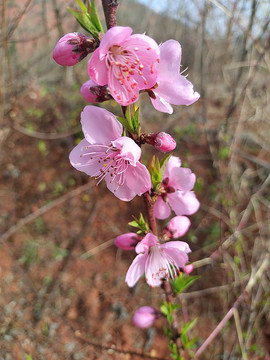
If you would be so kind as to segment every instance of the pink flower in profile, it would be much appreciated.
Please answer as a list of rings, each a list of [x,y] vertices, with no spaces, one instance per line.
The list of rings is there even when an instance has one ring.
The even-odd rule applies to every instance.
[[[88,72],[91,79],[95,81],[99,86],[107,85],[113,98],[122,105],[126,106],[136,101],[139,95],[139,90],[148,89],[154,86],[156,82],[157,74],[155,67],[156,63],[159,58],[159,48],[155,41],[149,37],[143,34],[137,34],[131,35],[132,29],[128,27],[115,26],[107,31],[101,40],[100,45],[91,56],[88,65]]]
[[[53,58],[58,65],[67,66],[72,66],[76,64],[89,54],[91,52],[93,52],[97,45],[94,39],[91,39],[80,33],[68,33],[61,38],[57,43],[53,51]]]
[[[176,143],[172,136],[164,132],[158,132],[160,133],[155,133],[150,135],[149,139],[149,143],[154,146],[157,150],[159,150],[163,152],[169,152],[175,149],[176,145]]]
[[[177,157],[171,156],[168,162],[163,179],[160,189],[161,195],[159,195],[154,205],[154,214],[157,219],[165,219],[169,217],[171,213],[171,207],[178,216],[186,215],[191,215],[197,211],[199,207],[199,202],[192,190],[196,180],[195,174],[192,173],[190,169],[181,167],[181,160]]]
[[[114,244],[118,247],[124,250],[134,250],[139,241],[141,241],[142,237],[139,235],[135,233],[126,233],[116,237]]]
[[[109,94],[107,86],[101,86],[97,84],[92,80],[89,80],[83,84],[80,89],[81,94],[86,101],[93,104],[101,102],[108,100],[113,98]]]
[[[123,129],[121,124],[112,113],[104,109],[93,106],[86,106],[81,114],[81,120],[82,128],[85,138],[70,152],[70,162],[76,169],[96,178],[99,182],[104,179],[109,190],[115,194],[115,196],[124,201],[130,201],[137,195],[141,195],[151,188],[151,184],[150,175],[146,167],[140,162],[141,150],[139,146],[130,138],[121,136]]]
[[[173,217],[166,225],[166,226],[163,231],[163,234],[165,234],[170,238],[177,238],[181,237],[187,232],[189,228],[191,223],[189,219],[185,216],[175,216],[177,217]]]
[[[135,249],[138,255],[136,257],[133,261],[128,270],[125,281],[129,287],[133,287],[142,275],[145,273],[147,283],[153,287],[160,286],[163,279],[167,279],[170,277],[175,277],[178,273],[179,268],[184,268],[184,267],[188,260],[187,254],[191,251],[187,243],[178,241],[170,241],[163,244],[160,244],[156,236],[151,233],[148,233],[141,242],[138,243]]]
[[[150,96],[152,103],[156,110],[170,114],[173,113],[173,107],[169,104],[178,105],[190,105],[199,99],[200,95],[196,92],[194,92],[192,83],[187,80],[186,77],[179,73],[182,53],[181,46],[177,41],[171,39],[163,43],[160,47],[160,61],[156,66],[158,72],[157,81],[157,86],[151,89]]]
[[[151,307],[147,306],[143,306],[136,310],[136,311],[133,317],[133,322],[137,327],[142,328],[147,328],[151,326],[154,322],[156,319],[158,315],[155,309]]]

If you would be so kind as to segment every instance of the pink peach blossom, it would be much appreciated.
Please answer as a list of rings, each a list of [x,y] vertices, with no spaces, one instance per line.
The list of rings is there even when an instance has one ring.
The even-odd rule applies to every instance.
[[[151,326],[154,322],[156,319],[156,311],[154,308],[147,306],[143,306],[136,310],[136,311],[133,317],[133,322],[137,327],[142,328],[147,328]]]
[[[199,207],[199,202],[192,190],[196,180],[195,176],[190,169],[181,167],[181,160],[177,157],[171,156],[168,162],[163,179],[160,189],[161,195],[159,195],[154,205],[154,213],[156,218],[161,219],[165,219],[169,217],[171,213],[171,207],[176,214],[180,216],[185,215],[191,215],[197,211]]]
[[[188,260],[187,254],[191,251],[187,243],[178,241],[170,241],[163,244],[160,244],[156,236],[151,233],[148,233],[141,242],[138,243],[135,249],[138,255],[136,257],[133,261],[128,270],[125,281],[129,287],[133,287],[142,275],[145,273],[147,283],[153,287],[160,286],[163,279],[167,279],[170,277],[175,277],[178,273],[179,268],[184,268],[184,267]]]
[[[100,45],[91,56],[88,65],[88,72],[91,79],[101,86],[107,85],[113,98],[124,107],[138,100],[139,90],[148,89],[154,86],[156,82],[157,74],[155,66],[159,57],[159,48],[155,41],[149,37],[143,34],[137,34],[131,35],[132,29],[128,27],[115,26],[107,31],[101,40]]]
[[[150,175],[146,167],[140,162],[141,150],[139,146],[130,138],[121,136],[123,129],[121,124],[112,113],[104,109],[93,106],[86,106],[81,114],[81,120],[82,128],[85,138],[70,152],[70,162],[77,170],[82,171],[98,180],[98,184],[103,178],[109,190],[115,194],[115,196],[124,201],[130,201],[137,195],[141,195],[151,188],[151,184]]]
[[[150,96],[153,106],[159,111],[171,114],[174,110],[170,104],[177,105],[190,105],[199,99],[200,95],[196,92],[194,92],[192,83],[188,81],[186,77],[179,73],[180,69],[182,51],[181,46],[177,41],[171,39],[163,43],[160,47],[160,61],[156,66],[158,72],[157,79],[157,86],[150,90],[155,94]]]

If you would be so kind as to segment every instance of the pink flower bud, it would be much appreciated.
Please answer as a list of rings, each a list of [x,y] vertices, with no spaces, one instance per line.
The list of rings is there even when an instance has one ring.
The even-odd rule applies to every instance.
[[[90,53],[94,51],[97,45],[95,40],[91,39],[80,33],[68,33],[59,40],[55,47],[53,51],[53,58],[59,65],[66,66],[72,66],[76,64],[80,61]]]
[[[89,80],[82,85],[80,90],[81,94],[85,100],[91,103],[95,103],[102,102],[113,98],[111,96],[109,93],[107,86],[101,86],[96,83],[92,80]]]
[[[119,236],[115,239],[115,245],[120,248],[126,250],[134,250],[138,242],[142,240],[141,236],[140,236],[135,233],[126,233]]]
[[[176,143],[174,139],[168,134],[164,132],[161,132],[153,134],[150,137],[150,142],[156,149],[161,151],[164,152],[168,152],[174,150],[176,146]]]
[[[154,308],[147,306],[142,306],[144,307],[140,307],[135,313],[133,319],[134,324],[138,327],[141,328],[146,328],[151,326],[155,320],[156,318],[156,311]]]
[[[185,265],[184,270],[185,273],[189,274],[194,270],[194,266],[191,264],[187,264],[189,265]]]
[[[188,230],[191,224],[189,218],[188,218],[185,216],[175,216],[177,217],[173,217],[167,224],[163,231],[163,234],[165,234],[170,238],[178,238],[183,236]]]

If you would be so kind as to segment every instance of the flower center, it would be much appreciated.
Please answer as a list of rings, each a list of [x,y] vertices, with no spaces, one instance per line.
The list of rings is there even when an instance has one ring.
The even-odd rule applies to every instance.
[[[89,156],[90,163],[101,165],[99,166],[95,174],[92,175],[98,180],[97,184],[99,184],[106,176],[110,177],[110,182],[111,184],[114,180],[118,185],[115,191],[117,190],[119,186],[123,185],[125,181],[125,177],[124,174],[130,164],[127,160],[123,159],[120,153],[120,150],[115,147],[112,144],[108,146],[104,145],[98,145],[92,144],[86,147],[86,149],[90,148],[92,150],[88,153],[84,153],[84,154],[80,156]]]
[[[149,250],[149,257],[150,255],[153,268],[152,266],[152,278],[156,280],[157,279],[166,279],[169,277],[174,278],[177,274],[177,270],[176,272],[177,267],[175,264],[174,260],[167,254],[165,249],[163,249],[159,246],[152,246]]]
[[[124,92],[126,97],[128,98],[127,102],[134,102],[138,97],[137,91],[138,85],[138,81],[140,77],[145,86],[148,83],[143,73],[144,66],[137,55],[138,50],[139,52],[139,47],[129,46],[124,47],[117,45],[113,45],[109,50],[106,56],[106,65],[109,72],[109,77],[111,77],[111,81],[117,81],[121,86],[122,91]],[[123,102],[123,99],[121,95],[117,90],[115,85],[113,92],[116,98],[119,103]],[[151,69],[151,73],[154,73],[152,64]],[[135,79],[136,76],[137,82]]]

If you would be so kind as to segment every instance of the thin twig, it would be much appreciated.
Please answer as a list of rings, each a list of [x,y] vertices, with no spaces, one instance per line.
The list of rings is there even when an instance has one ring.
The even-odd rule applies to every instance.
[[[70,199],[93,187],[93,186],[92,182],[85,184],[67,193],[46,205],[43,206],[34,212],[26,216],[25,218],[21,219],[4,233],[0,236],[0,243],[7,240],[9,238],[13,235],[21,228],[40,216],[57,206]]]
[[[231,308],[225,316],[210,335],[209,336],[195,354],[195,359],[198,359],[199,357],[207,347],[211,344],[214,339],[220,332],[234,313],[236,308],[240,305],[247,295],[250,293],[254,286],[259,280],[268,267],[270,263],[270,255],[267,255],[262,262],[260,267],[255,274],[253,273],[252,272],[248,283],[245,289],[237,299]]]

